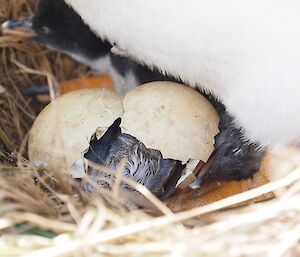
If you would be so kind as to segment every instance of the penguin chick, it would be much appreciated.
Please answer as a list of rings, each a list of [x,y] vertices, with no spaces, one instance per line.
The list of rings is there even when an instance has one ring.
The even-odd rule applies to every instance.
[[[111,52],[112,46],[108,41],[102,40],[92,32],[90,28],[85,24],[77,13],[62,0],[39,0],[37,7],[33,17],[26,19],[10,20],[2,24],[2,29],[5,34],[15,34],[19,33],[25,39],[30,39],[43,45],[50,49],[59,51],[68,55],[79,62],[89,66],[97,73],[110,75],[117,86],[119,91],[124,92],[139,85],[150,81],[163,80],[166,78],[156,70],[151,71],[149,68],[132,61],[128,58],[122,57]]]
[[[241,128],[237,128],[232,117],[227,113],[225,107],[210,94],[208,98],[217,111],[220,117],[219,128],[220,132],[215,136],[214,151],[213,153],[207,162],[205,174],[200,174],[192,185],[192,188],[198,188],[204,184],[210,182],[211,180],[224,181],[240,180],[252,178],[259,169],[261,164],[261,162],[265,155],[266,149],[245,139],[242,134]]]
[[[98,141],[95,136],[91,139],[89,149],[84,156],[90,162],[95,163],[108,169],[112,173],[108,173],[95,168],[91,165],[88,167],[87,174],[92,181],[105,188],[111,188],[115,181],[115,177],[114,173],[121,168],[121,174],[132,179],[148,188],[153,194],[162,199],[167,198],[175,192],[177,182],[181,176],[182,172],[185,167],[180,161],[169,159],[164,159],[159,151],[145,147],[145,145],[132,136],[121,132],[120,124],[122,120],[119,118],[112,124],[101,138]],[[224,130],[223,126],[227,126],[227,122],[231,122],[229,116],[224,116],[223,122],[221,119],[220,127],[221,131],[216,137],[215,149],[212,162],[208,161],[209,165],[208,170],[205,174],[199,176],[196,181],[192,184],[192,188],[198,188],[204,184],[210,182],[213,178],[219,181],[240,180],[252,177],[259,168],[262,159],[264,155],[264,150],[257,149],[257,146],[245,142],[239,137],[240,132],[234,128]],[[83,180],[81,185],[85,191],[92,192],[95,190],[91,183]],[[122,181],[121,188],[126,190],[135,191],[135,189]],[[237,136],[240,140],[231,140]],[[218,108],[224,108],[220,104]],[[233,162],[236,165],[232,166]]]
[[[90,166],[87,172],[90,179],[102,187],[111,189],[115,181],[114,173],[120,168],[122,169],[121,174],[132,179],[138,183],[143,185],[151,192],[158,197],[162,199],[166,198],[174,192],[176,184],[180,177],[184,168],[180,161],[169,159],[164,159],[160,151],[148,148],[141,142],[132,136],[121,132],[120,124],[122,119],[120,117],[111,125],[102,137],[98,141],[95,136],[90,142],[89,150],[85,153],[84,157],[89,161],[103,166],[111,171],[111,173],[104,172],[100,169],[96,169]],[[92,192],[96,189],[88,182],[83,179],[82,187],[85,191]],[[126,190],[135,191],[133,187],[122,181],[121,188]],[[120,166],[124,163],[124,167]]]

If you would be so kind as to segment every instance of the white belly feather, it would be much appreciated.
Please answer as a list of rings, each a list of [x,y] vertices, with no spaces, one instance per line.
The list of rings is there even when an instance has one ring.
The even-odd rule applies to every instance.
[[[300,142],[300,77],[300,1],[294,0],[150,0],[66,0],[83,18],[86,23],[100,36],[107,39],[112,43],[116,43],[119,48],[135,59],[150,66],[155,66],[167,73],[178,76],[191,85],[200,86],[207,90],[211,91],[223,101],[229,111],[235,118],[237,123],[244,128],[245,136],[253,141],[259,141],[262,145],[279,144],[288,144]]]

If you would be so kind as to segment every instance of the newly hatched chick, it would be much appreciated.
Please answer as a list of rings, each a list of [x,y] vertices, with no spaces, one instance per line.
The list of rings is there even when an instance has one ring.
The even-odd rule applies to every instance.
[[[223,105],[213,97],[209,97],[211,103],[218,112],[220,119],[219,127],[220,133],[215,138],[215,149],[210,160],[208,160],[209,166],[208,164],[207,170],[203,175],[199,175],[196,181],[193,185],[193,189],[199,187],[204,183],[211,181],[212,179],[216,179],[220,181],[241,180],[254,177],[253,176],[258,170],[265,153],[265,148],[258,145],[259,144],[252,143],[246,140],[243,135],[241,129],[237,128],[232,117],[228,113]]]
[[[83,22],[79,15],[62,0],[40,0],[33,18],[27,19],[9,21],[3,24],[3,30],[8,32],[20,30],[33,40],[45,45],[50,48],[63,52],[71,56],[75,59],[88,65],[98,72],[110,74],[114,80],[116,85],[123,85],[121,89],[124,91],[139,84],[159,80],[172,80],[172,78],[163,75],[144,66],[132,61],[128,58],[122,57],[111,52],[112,45],[106,41],[101,39],[93,33],[89,27]],[[220,127],[220,133],[216,138],[215,149],[216,147],[216,155],[211,167],[204,177],[199,177],[197,184],[199,186],[206,181],[216,177],[222,180],[242,179],[250,177],[258,170],[264,151],[260,149],[254,144],[249,143],[243,139],[241,131],[234,126],[233,119],[229,116],[224,107],[221,103],[210,97],[211,102],[217,110],[221,118]]]
[[[122,171],[122,175],[128,177],[141,184],[147,187],[153,194],[162,199],[171,195],[175,190],[175,186],[182,173],[184,166],[180,163],[182,162],[171,159],[164,159],[160,151],[148,148],[141,142],[132,136],[121,132],[120,123],[121,125],[121,119],[119,118],[111,125],[103,136],[98,140],[95,138],[91,140],[89,150],[84,156],[88,160],[104,166],[112,172],[117,172],[119,167]],[[115,178],[112,173],[106,173],[92,167],[89,167],[87,173],[92,181],[105,188],[112,188],[112,183],[115,183]],[[86,181],[82,181],[82,186],[85,191],[92,192],[94,191],[93,185]],[[122,181],[121,188],[124,189],[134,191],[135,189]],[[121,166],[124,160],[124,168]]]
[[[175,191],[175,187],[185,167],[180,161],[171,159],[164,159],[160,151],[148,148],[141,142],[131,135],[122,132],[120,127],[121,119],[117,119],[99,140],[95,136],[90,142],[89,150],[85,153],[84,157],[93,163],[99,164],[107,170],[102,173],[101,168],[91,165],[88,169],[87,173],[90,179],[102,187],[111,188],[115,180],[116,172],[121,172],[122,175],[128,177],[145,186],[154,194],[161,199],[168,197]],[[224,127],[231,118],[225,114],[221,118],[219,128],[223,130],[215,137],[215,148],[214,152],[202,170],[196,181],[191,185],[194,189],[199,187],[213,179],[220,181],[241,180],[247,178],[252,177],[259,168],[262,159],[264,155],[264,151],[251,144],[245,144],[240,136],[240,132],[233,127]],[[83,180],[82,186],[85,191],[94,192],[94,187],[88,182]],[[134,191],[134,188],[123,182],[120,187],[127,190]],[[235,166],[231,166],[234,162]]]

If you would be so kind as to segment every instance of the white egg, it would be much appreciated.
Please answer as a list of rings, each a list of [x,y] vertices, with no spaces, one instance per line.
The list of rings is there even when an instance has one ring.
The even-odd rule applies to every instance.
[[[29,159],[34,163],[42,163],[50,169],[69,170],[74,162],[82,157],[82,153],[89,147],[89,141],[97,128],[100,135],[112,124],[115,119],[122,116],[123,112],[122,99],[122,95],[107,89],[81,89],[64,95],[57,98],[44,108],[44,109],[37,117],[30,132],[28,144]]]
[[[124,112],[121,125],[122,131],[135,137],[145,144],[149,148],[160,150],[164,158],[170,158],[181,161],[185,163],[190,159],[202,160],[204,163],[208,160],[214,148],[214,136],[219,133],[218,125],[219,119],[217,112],[205,97],[198,92],[190,88],[174,82],[151,82],[138,87],[126,94],[123,100]]]

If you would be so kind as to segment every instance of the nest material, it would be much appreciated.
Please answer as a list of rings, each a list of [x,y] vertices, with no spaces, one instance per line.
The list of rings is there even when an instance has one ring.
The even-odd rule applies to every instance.
[[[75,63],[63,55],[49,51],[36,45],[22,43],[15,37],[0,37],[1,64],[0,69],[0,223],[0,256],[80,256],[234,256],[299,256],[300,252],[299,240],[300,236],[300,171],[296,164],[284,168],[287,176],[277,182],[198,208],[176,214],[172,214],[163,204],[152,199],[164,214],[163,216],[152,216],[140,210],[127,212],[119,203],[116,189],[112,195],[101,193],[91,197],[80,190],[76,182],[63,173],[50,174],[44,171],[38,171],[24,159],[26,136],[34,118],[42,107],[32,99],[24,98],[19,91],[25,86],[47,84],[51,87],[57,82],[83,76],[89,71],[86,67]],[[0,22],[13,18],[30,16],[34,8],[35,0],[0,0]],[[262,203],[220,211],[222,209],[275,190],[284,189],[278,198]]]
[[[20,92],[22,88],[34,85],[45,85],[54,86],[57,82],[61,82],[86,75],[88,68],[84,66],[74,62],[66,56],[56,52],[52,52],[35,44],[22,43],[20,38],[11,36],[0,36],[0,55],[1,59],[0,72],[0,161],[12,162],[11,153],[19,151],[23,141],[37,113],[41,110],[42,106],[30,98],[24,98]],[[0,0],[0,23],[13,18],[27,17],[32,15],[36,1],[32,0]]]

